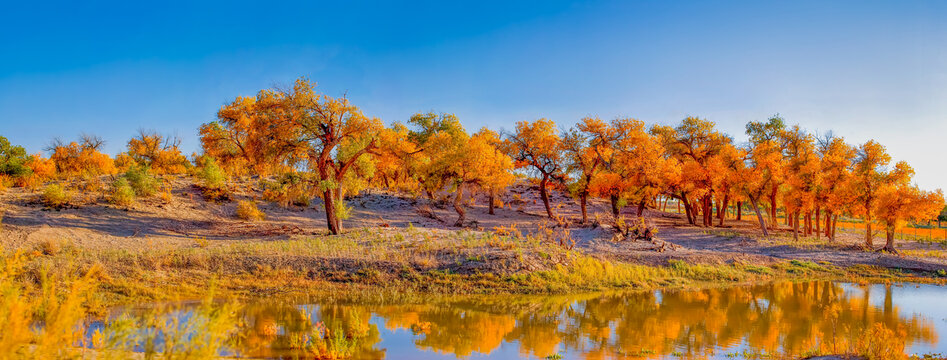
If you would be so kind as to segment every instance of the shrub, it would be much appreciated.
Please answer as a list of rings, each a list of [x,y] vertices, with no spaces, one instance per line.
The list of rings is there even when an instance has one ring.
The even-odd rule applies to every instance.
[[[24,177],[30,175],[31,171],[29,167],[26,164],[28,157],[25,150],[22,146],[15,146],[10,143],[7,138],[0,136],[0,174],[6,175],[12,177]]]
[[[127,179],[123,177],[124,178],[119,178],[112,183],[109,197],[109,201],[115,205],[128,206],[134,202],[135,192],[132,188]]]
[[[236,213],[237,217],[243,220],[248,221],[257,221],[264,220],[265,214],[260,210],[258,208],[255,202],[246,200],[244,200],[239,202],[236,209]]]
[[[57,184],[51,184],[45,188],[42,197],[43,203],[49,207],[58,208],[65,206],[68,202],[69,199],[69,195],[66,191],[61,185]]]
[[[197,175],[203,182],[206,188],[218,189],[224,186],[226,181],[226,175],[214,158],[206,157],[203,161],[203,163],[198,172]]]
[[[303,174],[291,172],[282,175],[275,181],[262,181],[260,186],[264,189],[263,194],[264,200],[276,203],[283,207],[287,207],[291,205],[306,207],[310,206],[310,200],[313,189]]]
[[[156,193],[158,186],[158,180],[155,176],[151,174],[149,168],[144,166],[132,166],[125,173],[125,177],[137,196],[146,197],[152,196]]]

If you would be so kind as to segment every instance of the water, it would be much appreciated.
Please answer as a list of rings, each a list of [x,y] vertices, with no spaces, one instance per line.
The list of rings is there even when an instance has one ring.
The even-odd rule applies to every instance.
[[[784,283],[684,291],[633,292],[571,296],[498,296],[437,298],[420,303],[366,304],[331,302],[300,304],[284,301],[268,301],[248,305],[239,311],[244,324],[235,338],[239,339],[228,353],[249,357],[284,357],[331,350],[361,359],[543,358],[557,354],[564,359],[653,358],[744,358],[762,354],[802,354],[821,345],[843,348],[848,343],[866,340],[865,331],[878,324],[904,338],[908,354],[947,353],[947,346],[939,340],[947,331],[947,287],[928,285],[862,285],[826,282]],[[307,335],[327,333],[345,337],[337,341],[320,340],[304,351]]]

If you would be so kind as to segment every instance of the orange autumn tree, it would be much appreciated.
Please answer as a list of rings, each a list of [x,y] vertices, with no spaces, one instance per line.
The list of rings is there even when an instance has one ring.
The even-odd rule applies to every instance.
[[[420,151],[418,145],[409,139],[409,130],[404,124],[394,123],[391,127],[382,129],[379,134],[374,159],[376,168],[374,180],[375,185],[388,189],[414,193],[420,190],[419,182],[414,178],[419,162],[416,160]]]
[[[155,131],[149,131],[141,129],[138,134],[128,141],[127,148],[127,155],[134,159],[137,164],[147,166],[157,174],[177,174],[184,173],[190,165],[187,159],[179,149],[181,140],[177,137],[161,135]]]
[[[745,167],[746,151],[735,146],[727,142],[718,155],[711,158],[707,165],[710,171],[711,185],[715,190],[714,195],[714,201],[716,205],[718,226],[723,226],[730,203],[733,202],[738,203],[736,207],[738,211],[742,200],[745,196],[741,185],[746,179]]]
[[[745,125],[745,133],[749,136],[748,158],[754,179],[747,185],[747,196],[758,210],[761,200],[767,200],[770,222],[769,226],[775,230],[778,225],[777,221],[778,195],[785,178],[785,165],[782,152],[783,145],[782,141],[785,128],[784,120],[777,114],[771,117],[765,122],[750,122]]]
[[[488,201],[488,214],[495,215],[496,196],[514,182],[515,178],[512,172],[513,168],[513,163],[511,158],[499,149],[501,141],[498,133],[484,127],[474,135],[470,145],[472,149],[471,153],[475,156],[474,164],[480,168],[480,178],[477,185],[487,193]]]
[[[504,150],[514,161],[515,169],[526,169],[539,177],[539,186],[540,196],[545,208],[548,217],[555,217],[550,202],[548,190],[550,183],[560,183],[564,182],[565,165],[561,140],[555,129],[555,124],[550,120],[542,118],[533,122],[523,121],[517,122],[513,133],[507,134],[502,145]]]
[[[911,185],[911,181],[914,171],[906,164],[899,163],[889,177],[887,182],[877,194],[877,200],[873,211],[878,221],[885,227],[886,235],[886,245],[880,250],[886,252],[897,253],[894,243],[894,237],[897,230],[902,227],[910,220],[918,221],[934,219],[944,205],[944,197],[941,190],[931,191],[920,190],[917,186]]]
[[[83,134],[78,142],[65,143],[59,139],[53,139],[47,149],[51,154],[50,159],[55,165],[57,173],[64,178],[72,178],[82,176],[95,176],[113,174],[117,171],[113,159],[100,151],[105,142],[97,136]]]
[[[566,171],[573,180],[567,186],[571,194],[579,200],[582,223],[588,222],[587,209],[587,202],[591,192],[591,187],[593,180],[599,173],[602,167],[601,157],[597,154],[604,150],[597,149],[592,143],[592,135],[594,130],[604,127],[604,123],[598,118],[587,117],[580,120],[579,124],[565,132],[562,137],[562,147],[566,161]]]
[[[346,97],[335,98],[315,92],[315,83],[301,77],[295,83],[291,91],[280,91],[279,112],[290,119],[284,121],[295,121],[299,130],[295,137],[282,138],[283,146],[302,147],[310,170],[316,177],[326,213],[327,226],[331,234],[338,234],[342,228],[339,210],[345,211],[343,197],[347,191],[354,191],[353,183],[352,172],[360,163],[366,162],[370,151],[375,148],[378,135],[383,126],[379,119],[366,117],[357,106],[352,105]]]
[[[434,112],[418,113],[411,116],[409,123],[415,128],[407,132],[407,139],[412,145],[401,144],[406,147],[400,151],[405,154],[403,163],[407,170],[427,195],[430,200],[434,200],[435,194],[447,187],[452,187],[450,176],[446,176],[444,171],[449,168],[438,162],[446,154],[439,154],[439,151],[449,151],[444,148],[455,149],[461,146],[469,137],[456,115],[447,113],[438,114]]]
[[[56,173],[56,166],[54,161],[48,158],[44,158],[38,153],[31,155],[26,164],[31,171],[30,175],[23,179],[23,183],[20,183],[21,186],[34,187],[45,181],[54,177]]]
[[[854,196],[850,189],[849,182],[851,178],[851,165],[856,153],[854,148],[845,143],[844,139],[829,133],[819,139],[819,152],[821,156],[821,175],[822,183],[816,196],[817,200],[816,217],[818,222],[820,208],[825,208],[824,232],[831,242],[835,240],[835,230],[839,214],[844,211],[853,200]]]
[[[584,128],[593,136],[592,145],[603,165],[602,174],[593,180],[593,191],[596,195],[610,198],[613,215],[618,216],[622,202],[631,201],[638,204],[638,216],[642,215],[646,203],[663,191],[664,180],[668,161],[663,155],[665,150],[656,137],[648,132],[644,123],[638,120],[627,118],[618,118],[606,124],[600,122],[592,123],[590,127]]]
[[[287,113],[288,109],[282,105],[284,93],[273,90],[262,90],[254,97],[238,97],[232,102],[221,107],[217,114],[217,120],[200,126],[199,133],[204,153],[216,159],[227,172],[236,175],[248,174],[267,175],[287,171],[293,166],[292,161],[302,157],[301,147],[279,140],[295,138],[300,130],[294,114]]]
[[[469,188],[477,186],[487,191],[492,204],[492,196],[513,181],[512,170],[512,159],[497,149],[499,141],[496,133],[484,128],[472,136],[468,135],[454,114],[436,114],[432,112],[415,114],[410,121],[420,129],[410,133],[410,138],[419,141],[417,154],[423,161],[417,169],[417,175],[429,193],[445,190],[453,194],[453,207],[459,216],[454,225],[463,227],[466,221],[465,198]]]
[[[811,213],[815,209],[816,194],[821,181],[821,164],[815,148],[814,139],[811,135],[804,132],[797,125],[783,132],[784,156],[786,160],[786,177],[784,190],[782,194],[786,212],[792,222],[794,239],[798,240],[800,224],[800,214],[804,214],[806,226],[803,230],[805,234],[810,233]]]
[[[467,139],[457,147],[455,152],[445,152],[436,162],[446,162],[450,163],[441,165],[444,176],[448,177],[455,187],[454,207],[458,215],[455,226],[464,226],[465,212],[463,208],[465,188],[470,185],[480,185],[491,191],[496,191],[505,187],[514,180],[511,173],[513,166],[512,158],[496,149],[496,134],[488,130],[482,130]]]
[[[677,127],[656,125],[651,130],[667,150],[668,155],[680,163],[682,188],[687,190],[676,195],[683,204],[689,220],[692,224],[696,222],[695,213],[702,215],[702,226],[713,226],[712,217],[712,202],[714,191],[709,166],[711,159],[719,154],[726,145],[733,142],[730,138],[716,130],[713,122],[695,117],[686,117]],[[697,203],[691,203],[689,196],[693,196]]]
[[[866,231],[865,246],[869,249],[873,248],[873,234],[872,227],[879,194],[889,185],[896,182],[906,175],[905,171],[911,171],[909,165],[903,161],[896,164],[893,169],[888,169],[891,159],[882,145],[872,139],[858,147],[851,178],[850,189],[855,196],[850,210],[854,215],[861,216],[865,219]]]
[[[719,162],[717,166],[725,168],[728,175],[732,180],[732,190],[736,197],[749,200],[751,208],[756,216],[763,236],[769,237],[767,226],[760,208],[760,200],[764,195],[774,176],[770,164],[776,159],[781,159],[781,154],[778,149],[772,149],[765,145],[752,146],[743,149],[733,148],[732,153],[724,156],[725,161]],[[737,206],[739,211],[742,204],[738,202]]]

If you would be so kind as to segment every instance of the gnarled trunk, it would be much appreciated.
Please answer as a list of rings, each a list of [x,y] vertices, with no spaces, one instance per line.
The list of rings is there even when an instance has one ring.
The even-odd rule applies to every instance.
[[[821,211],[820,207],[816,207],[814,221],[816,238],[820,240],[821,234],[821,230],[820,226],[821,222]]]
[[[752,196],[747,196],[750,198],[751,204],[757,217],[759,223],[763,234],[765,239],[769,237],[768,232],[766,224],[758,205],[758,201]]]
[[[727,208],[729,204],[729,194],[728,194],[724,196],[724,199],[720,207],[718,207],[718,219],[719,221],[718,226],[724,226],[724,221],[726,216],[727,210]]]
[[[618,203],[619,199],[618,195],[610,195],[610,202],[613,216],[617,217],[620,213],[620,208]]]
[[[838,215],[833,215],[831,228],[831,240],[834,241],[835,241],[836,237],[836,231]]]
[[[540,191],[541,199],[543,202],[546,211],[549,218],[553,218],[554,216],[552,209],[550,205],[547,187],[548,179],[548,175],[543,175],[543,176],[540,182]]]
[[[692,225],[696,225],[695,222],[696,222],[695,217],[692,210],[693,210],[685,195],[680,196],[680,203],[683,203],[684,209],[685,214],[689,224]]]
[[[885,246],[881,250],[881,251],[890,253],[897,254],[898,252],[895,247],[894,243],[895,233],[895,228],[889,224],[886,228],[886,242]]]
[[[582,193],[581,195],[580,193],[580,207],[582,219],[582,223],[586,223],[588,222],[587,213],[587,200],[588,196],[586,193]]]
[[[458,219],[455,223],[455,226],[462,227],[464,226],[466,212],[463,206],[464,188],[464,184],[458,184],[453,205],[454,208],[458,215]]]
[[[493,215],[495,214],[495,195],[493,191],[490,191],[488,197],[488,203],[489,201],[488,210],[488,214]]]
[[[798,241],[799,225],[799,212],[797,211],[793,213],[792,217],[793,229],[793,233],[794,241]]]
[[[333,234],[339,234],[341,231],[339,224],[336,208],[336,202],[332,193],[331,189],[326,189],[323,193],[322,199],[324,204],[324,207],[326,214],[327,225],[330,233]]]

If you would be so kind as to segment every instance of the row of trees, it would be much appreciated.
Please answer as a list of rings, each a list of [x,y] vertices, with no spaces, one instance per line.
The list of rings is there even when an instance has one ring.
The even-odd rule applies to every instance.
[[[417,113],[407,123],[384,127],[379,120],[367,118],[344,98],[336,99],[315,93],[311,82],[299,80],[291,91],[263,90],[255,97],[241,97],[219,110],[218,120],[200,127],[205,153],[220,160],[231,174],[266,173],[307,169],[318,172],[331,231],[338,231],[339,224],[332,214],[347,186],[352,193],[368,185],[424,193],[433,198],[437,191],[452,193],[460,225],[465,220],[463,202],[469,187],[488,194],[491,214],[495,195],[512,182],[515,169],[530,174],[538,181],[539,192],[548,217],[556,217],[548,192],[552,187],[566,190],[580,201],[583,223],[588,221],[587,202],[592,197],[608,199],[616,216],[627,203],[637,204],[639,216],[645,207],[658,205],[661,198],[673,198],[682,203],[689,223],[707,226],[723,225],[729,208],[735,208],[739,218],[745,202],[754,211],[763,233],[776,227],[779,210],[784,212],[796,238],[799,234],[834,237],[837,219],[842,214],[863,217],[867,223],[866,246],[872,247],[873,223],[882,224],[888,236],[885,250],[893,251],[893,233],[909,219],[933,219],[944,203],[941,191],[923,191],[912,184],[913,169],[905,162],[892,163],[883,146],[873,140],[854,147],[830,133],[819,136],[805,132],[798,126],[787,126],[781,117],[746,124],[747,144],[736,144],[732,138],[716,129],[713,122],[690,116],[676,126],[649,126],[638,120],[625,118],[606,121],[588,116],[572,128],[560,132],[550,119],[518,122],[513,130],[502,135],[485,128],[470,136],[453,114]]]
[[[100,137],[82,134],[77,141],[67,142],[54,138],[44,150],[49,153],[49,157],[43,157],[40,153],[28,154],[22,146],[14,146],[5,138],[0,135],[0,178],[17,186],[34,187],[46,181],[60,179],[91,178],[103,175],[112,175],[125,172],[133,166],[147,167],[157,174],[178,174],[186,172],[193,165],[179,149],[180,142],[177,138],[164,136],[156,132],[142,130],[127,142],[127,150],[113,157],[100,151],[105,143]]]
[[[862,217],[867,225],[865,246],[873,247],[873,225],[882,225],[888,237],[884,250],[894,251],[894,232],[908,220],[932,220],[944,205],[942,192],[921,190],[912,183],[913,169],[905,162],[893,163],[883,146],[872,140],[854,147],[832,133],[817,135],[786,124],[779,116],[746,125],[747,142],[739,144],[704,118],[688,117],[675,126],[652,125],[628,117],[605,121],[595,117],[582,118],[574,127],[562,131],[548,119],[518,122],[509,132],[500,133],[484,128],[471,135],[453,114],[417,113],[406,122],[385,127],[381,120],[366,116],[345,97],[335,98],[318,93],[313,82],[299,78],[291,89],[262,90],[254,97],[239,97],[219,110],[216,120],[199,127],[204,159],[213,159],[231,176],[306,173],[310,191],[322,198],[329,230],[334,234],[342,230],[339,212],[344,209],[343,198],[371,186],[428,195],[450,194],[460,225],[465,224],[465,201],[474,190],[487,195],[490,214],[494,213],[495,198],[522,173],[535,178],[547,216],[557,218],[549,193],[552,188],[567,192],[579,201],[583,224],[589,220],[587,205],[590,198],[607,198],[616,217],[627,204],[636,204],[639,216],[646,207],[664,207],[671,198],[681,204],[689,223],[702,226],[723,226],[730,208],[740,220],[743,208],[752,209],[764,235],[778,227],[778,214],[783,213],[797,238],[800,234],[834,238],[839,215]],[[182,173],[191,165],[178,149],[178,141],[143,131],[128,143],[128,151],[112,159],[100,152],[101,139],[85,135],[77,143],[52,142],[48,160],[0,141],[0,172],[28,183],[39,179],[115,173],[135,163],[149,166],[157,173]]]

